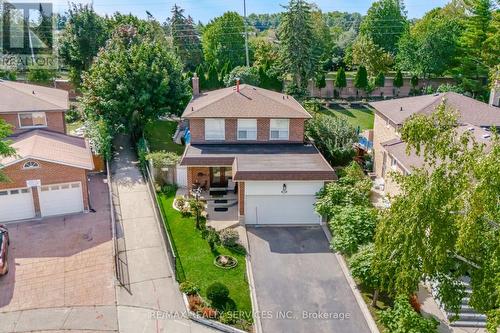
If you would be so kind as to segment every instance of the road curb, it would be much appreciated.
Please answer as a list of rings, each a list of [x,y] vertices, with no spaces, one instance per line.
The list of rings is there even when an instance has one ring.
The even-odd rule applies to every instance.
[[[363,299],[355,281],[354,280],[351,275],[347,265],[343,257],[338,253],[334,253],[338,261],[344,275],[348,283],[362,313],[366,321],[371,333],[380,333],[376,324],[369,310],[367,305]],[[322,228],[329,242],[331,241],[332,237],[326,225],[322,223]]]

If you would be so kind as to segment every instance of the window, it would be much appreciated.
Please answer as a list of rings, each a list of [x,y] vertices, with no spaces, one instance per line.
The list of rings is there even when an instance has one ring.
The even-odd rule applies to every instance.
[[[31,113],[20,113],[19,116],[19,120],[20,126],[21,128],[26,127],[47,127],[46,116],[44,112],[33,112]]]
[[[28,169],[39,168],[39,164],[37,162],[33,161],[29,161],[24,164],[23,169]]]
[[[225,120],[223,119],[205,119],[205,140],[225,140]]]
[[[257,120],[255,119],[238,119],[237,124],[237,139],[240,140],[256,140],[257,138]]]
[[[289,120],[287,119],[271,119],[270,124],[270,139],[273,140],[288,140],[289,138]]]
[[[11,190],[10,193],[11,195],[15,195],[20,193],[19,190]]]

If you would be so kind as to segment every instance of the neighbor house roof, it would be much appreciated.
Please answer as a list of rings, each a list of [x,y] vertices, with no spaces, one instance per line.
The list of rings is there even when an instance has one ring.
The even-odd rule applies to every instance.
[[[233,179],[237,181],[246,180],[335,180],[336,176],[333,169],[313,145],[299,144],[206,144],[188,146],[181,161],[181,165],[192,166],[233,166]]]
[[[500,108],[481,102],[469,97],[453,92],[447,92],[438,94],[401,98],[375,102],[369,104],[397,125],[401,125],[408,118],[414,114],[429,114],[435,111],[436,108],[445,98],[446,104],[458,112],[460,121],[464,123],[485,127],[500,126]]]
[[[17,154],[16,156],[6,157],[0,159],[0,165],[7,166],[29,158],[71,166],[84,169],[92,170],[94,167],[92,155],[91,151],[85,139],[46,130],[37,129],[11,136],[8,139],[12,141],[11,147],[15,149]]]
[[[272,118],[298,118],[307,119],[312,117],[292,96],[244,84],[239,87],[239,93],[235,87],[231,87],[202,93],[194,97],[187,106],[182,117],[187,118]]]
[[[3,80],[0,80],[0,113],[6,113],[32,111],[65,111],[69,108],[68,103],[68,92],[63,90],[35,85]]]
[[[398,138],[397,138],[381,143],[381,144],[390,156],[394,157],[403,168],[409,172],[414,168],[419,168],[424,166],[424,158],[422,155],[422,151],[420,155],[416,154],[415,150],[411,150],[409,154],[407,152],[407,144]],[[457,134],[461,135],[465,132],[470,132],[476,143],[485,144],[487,152],[491,146],[491,132],[477,126],[468,125],[464,125],[457,128]]]

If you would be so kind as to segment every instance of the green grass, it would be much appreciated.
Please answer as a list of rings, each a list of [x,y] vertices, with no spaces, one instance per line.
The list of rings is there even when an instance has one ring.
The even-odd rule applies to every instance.
[[[348,121],[352,126],[356,128],[359,126],[361,130],[373,129],[374,121],[374,113],[372,108],[363,106],[355,107],[343,107],[339,105],[335,105],[337,106],[324,107],[323,106],[319,112],[329,116],[342,118]]]
[[[238,311],[243,311],[250,316],[252,310],[249,289],[246,274],[246,264],[244,255],[232,253],[224,247],[218,247],[219,254],[230,254],[238,260],[238,266],[232,269],[227,270],[216,267],[213,263],[216,255],[212,253],[206,240],[202,239],[200,231],[196,230],[194,217],[183,217],[179,212],[172,208],[174,198],[173,194],[168,195],[160,192],[159,197],[159,203],[164,217],[175,247],[178,260],[177,269],[183,270],[187,280],[196,284],[200,289],[200,295],[206,299],[206,290],[209,285],[217,281],[226,285],[230,292],[230,297],[234,302]]]
[[[173,121],[163,120],[158,120],[153,122],[146,125],[145,132],[145,136],[149,144],[149,148],[153,151],[158,151],[163,150],[169,152],[174,152],[181,156],[184,151],[184,146],[177,144],[173,142],[172,137],[175,133],[177,126],[177,122]]]

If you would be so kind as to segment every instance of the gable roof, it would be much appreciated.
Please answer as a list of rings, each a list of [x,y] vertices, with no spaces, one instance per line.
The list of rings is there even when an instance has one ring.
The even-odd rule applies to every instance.
[[[306,119],[311,118],[310,114],[291,96],[245,84],[241,84],[238,93],[235,87],[230,87],[202,93],[194,97],[187,106],[182,116],[184,118],[293,118]]]
[[[36,129],[7,138],[12,141],[11,147],[16,150],[17,156],[5,157],[0,159],[0,167],[8,166],[29,158],[38,159],[44,161],[71,166],[84,169],[91,170],[94,168],[93,160],[91,151],[85,140],[85,139],[56,132],[46,130]]]
[[[69,107],[68,96],[68,92],[64,90],[46,87],[41,86],[10,81],[0,80],[0,113],[26,112],[29,111],[66,111]]]
[[[447,104],[458,112],[460,121],[464,123],[485,127],[500,126],[500,108],[481,102],[469,97],[453,92],[402,98],[375,102],[370,103],[371,106],[388,118],[397,125],[400,125],[413,114],[431,114],[440,103],[445,99]]]

